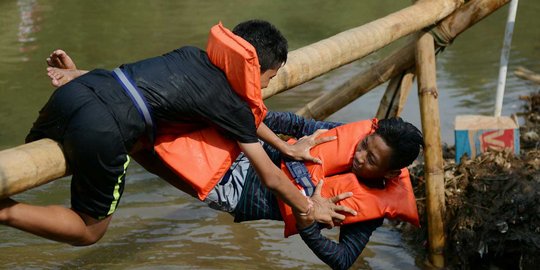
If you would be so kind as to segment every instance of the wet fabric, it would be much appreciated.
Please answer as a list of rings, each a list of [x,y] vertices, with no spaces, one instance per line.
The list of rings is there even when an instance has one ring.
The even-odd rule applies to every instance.
[[[258,141],[253,115],[249,106],[231,88],[223,72],[210,62],[207,55],[204,51],[194,47],[183,47],[163,55],[133,63],[122,65],[123,70],[133,79],[143,94],[151,108],[154,119],[172,122],[182,122],[186,123],[201,122],[210,123],[217,127],[232,139],[245,143],[253,143]]]
[[[29,142],[43,138],[50,138],[61,143],[67,160],[69,170],[73,172],[71,187],[71,198],[72,208],[98,219],[104,218],[114,212],[120,200],[124,187],[125,174],[129,159],[127,155],[126,143],[130,144],[129,140],[125,140],[117,122],[107,107],[93,90],[76,80],[56,90],[48,102],[41,111],[25,141]],[[144,132],[144,126],[139,126],[140,117],[136,111],[132,115],[126,111],[126,125],[133,125],[133,134]],[[122,102],[118,102],[119,107],[123,107]],[[91,74],[86,77],[94,76]]]

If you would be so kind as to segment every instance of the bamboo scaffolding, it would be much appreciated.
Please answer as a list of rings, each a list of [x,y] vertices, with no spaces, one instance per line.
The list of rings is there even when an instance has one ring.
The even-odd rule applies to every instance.
[[[308,118],[320,119],[324,119],[379,85],[400,74],[405,70],[414,66],[414,41],[410,41],[373,66],[368,70],[352,78],[335,89],[322,95],[301,108],[297,113]],[[450,45],[456,37],[464,31],[493,12],[509,2],[511,0],[471,0],[457,10],[452,14],[440,22],[436,27],[431,30],[431,34],[434,35],[438,47]]]
[[[422,127],[424,138],[424,148],[425,164],[424,168],[426,183],[426,189],[428,226],[429,258],[430,262],[436,267],[440,268],[444,267],[444,257],[443,253],[445,245],[444,220],[445,205],[444,198],[445,193],[444,182],[444,173],[440,131],[440,122],[438,98],[438,92],[436,82],[436,71],[434,41],[432,36],[427,33],[420,33],[415,54],[416,64],[416,68],[418,76],[418,91],[420,107]]]
[[[328,39],[292,52],[288,62],[283,71],[263,94],[266,99],[275,94],[309,80],[326,72],[364,56],[398,38],[435,22],[444,17],[458,6],[462,1],[455,0],[433,1],[422,0],[410,7],[373,22],[365,26],[346,31]],[[28,153],[40,153],[42,147],[49,147],[41,158],[44,162],[37,164],[27,161],[34,157],[19,158],[11,149],[0,151],[0,198],[7,197],[23,191],[46,183],[56,178],[66,175],[66,165],[64,157],[54,153],[61,153],[61,149],[55,142],[47,140],[26,145]],[[466,21],[465,25],[471,25],[488,15],[502,5],[506,4],[509,0],[472,0],[468,2],[469,9],[461,12],[461,16],[455,16],[447,32],[449,42],[458,34],[468,27],[455,27],[463,24],[462,20]],[[402,66],[412,66],[414,59],[410,58],[407,62],[397,58],[397,63],[390,63],[371,78],[380,79],[377,85],[387,80],[403,70]],[[15,169],[5,168],[6,160],[14,160],[19,159],[19,163],[26,166]],[[378,41],[376,47],[361,41],[365,39],[374,42],[369,36],[376,36]],[[31,182],[26,177],[33,172],[40,172],[36,174],[44,176],[33,178]],[[15,189],[11,186],[20,185],[19,181],[26,182],[19,188]],[[386,79],[380,75],[383,71],[390,74],[385,74]],[[407,55],[412,55],[412,49],[408,49]],[[369,50],[362,50],[363,46],[369,46]],[[430,13],[435,14],[434,16],[425,15]],[[351,35],[350,41],[345,37]],[[317,49],[325,52],[317,53]],[[467,11],[472,14],[464,15]],[[391,67],[393,71],[386,71]],[[361,35],[361,31],[367,31]],[[359,49],[361,53],[354,51]]]
[[[286,65],[279,71],[277,75],[263,92],[263,97],[267,98],[288,89],[301,84],[339,67],[361,58],[379,49],[400,38],[437,22],[446,17],[462,4],[464,0],[440,0],[436,1],[424,0],[418,2],[411,6],[359,27],[348,30],[331,37],[296,50],[289,53]]]
[[[290,53],[286,64],[272,81],[268,88],[263,91],[264,98],[268,97],[312,79],[324,73],[358,59],[404,36],[436,22],[445,17],[462,4],[463,0],[444,0],[432,1],[424,0],[404,9],[362,26],[343,32],[332,37],[294,51]],[[49,177],[59,177],[65,174],[65,170],[58,163],[63,163],[65,169],[65,161],[63,156],[42,157],[51,161],[50,166],[43,164],[38,168],[20,159],[21,164],[26,164],[25,168],[17,168],[18,172],[5,168],[9,173],[0,170],[0,198],[7,197],[17,193],[49,182],[50,178],[39,178],[41,181],[31,181],[27,178],[28,172],[39,171]],[[49,141],[45,141],[38,144],[31,144],[26,147],[41,147],[44,143],[53,148],[59,146]],[[3,159],[8,160],[12,158],[13,152],[6,152],[2,151]],[[20,180],[29,184],[20,184],[25,189],[14,189],[10,186],[18,185]],[[41,149],[35,149],[38,153]]]

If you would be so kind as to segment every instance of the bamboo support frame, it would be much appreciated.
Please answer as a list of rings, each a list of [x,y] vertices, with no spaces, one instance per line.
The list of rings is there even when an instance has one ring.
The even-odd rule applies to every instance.
[[[442,1],[421,1],[410,7],[392,14],[361,27],[355,28],[309,46],[291,52],[288,62],[268,88],[263,91],[263,96],[267,98],[275,94],[312,79],[324,73],[360,58],[403,36],[416,31],[443,18],[461,4],[462,0],[444,0]],[[33,143],[6,150],[0,152],[0,198],[8,197],[34,187],[42,185],[67,174],[66,162],[59,145],[53,141],[45,139]],[[470,8],[460,12],[461,16],[452,15],[455,21],[450,21],[448,35],[450,40],[463,31],[470,25],[485,17],[502,5],[506,4],[509,0],[472,0],[467,4]],[[407,47],[404,54],[400,53],[396,63],[387,62],[387,66],[376,68],[367,82],[376,81],[369,87],[375,87],[412,65],[413,61],[413,49]],[[455,28],[463,24],[467,26]],[[467,15],[464,11],[472,12]],[[371,42],[378,44],[372,46]]]
[[[294,51],[289,54],[288,61],[271,83],[268,88],[263,91],[263,97],[266,98],[274,94],[290,88],[312,79],[322,74],[358,59],[404,36],[436,22],[445,17],[462,4],[463,0],[447,0],[429,1],[420,1],[416,4],[362,26],[343,32],[332,37]],[[43,157],[51,162],[50,167],[42,163],[39,168],[29,165],[24,168],[20,168],[20,173],[15,173],[6,168],[10,173],[0,172],[0,198],[7,197],[25,190],[19,189],[12,189],[11,186],[21,181],[33,183],[30,185],[21,185],[28,189],[51,181],[51,179],[39,177],[40,182],[31,181],[25,177],[29,171],[39,171],[45,175],[59,177],[65,174],[65,169],[57,165],[63,162],[65,168],[65,161],[63,156]],[[60,151],[55,143],[50,141],[45,141],[38,144],[31,144],[26,147],[42,147],[42,143]],[[7,160],[13,152],[0,152]],[[19,162],[25,163],[23,159]]]
[[[296,113],[305,117],[316,119],[324,119],[374,88],[379,85],[400,74],[405,70],[414,66],[414,41],[410,41],[373,66],[368,70],[352,78],[335,89],[324,94],[310,102]],[[461,33],[476,23],[489,15],[510,1],[511,0],[471,0],[457,10],[452,14],[440,22],[431,32],[437,39],[438,46],[450,44]]]
[[[286,65],[279,71],[277,75],[263,92],[263,97],[267,98],[288,89],[301,84],[339,67],[361,58],[381,48],[398,39],[435,23],[446,17],[462,4],[464,0],[440,0],[436,1],[422,0],[413,5],[364,25],[343,32],[331,37],[296,50],[289,53]]]
[[[445,197],[444,178],[444,164],[442,153],[440,130],[440,122],[438,98],[438,92],[436,82],[436,71],[434,41],[432,36],[427,33],[420,33],[417,43],[417,48],[415,54],[416,64],[416,68],[418,76],[418,91],[420,107],[422,127],[424,138],[425,171],[428,227],[429,255],[429,260],[436,268],[444,268],[444,257],[443,253],[445,245],[444,216],[445,208],[444,195]]]

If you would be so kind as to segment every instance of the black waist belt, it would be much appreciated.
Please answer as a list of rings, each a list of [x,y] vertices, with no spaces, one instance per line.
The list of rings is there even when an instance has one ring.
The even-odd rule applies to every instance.
[[[144,97],[134,82],[129,78],[127,74],[123,72],[121,68],[117,68],[113,70],[113,75],[132,100],[135,106],[140,114],[144,120],[147,134],[150,142],[153,146],[155,135],[154,126],[150,111],[148,107]]]

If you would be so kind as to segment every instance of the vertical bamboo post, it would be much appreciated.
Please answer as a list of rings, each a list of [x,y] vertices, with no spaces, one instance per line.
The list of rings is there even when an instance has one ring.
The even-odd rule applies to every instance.
[[[380,119],[394,117],[399,116],[404,107],[413,84],[415,75],[415,71],[414,68],[409,68],[403,72],[399,75],[391,79],[383,96],[380,103],[376,116],[376,118]]]
[[[429,246],[429,261],[436,267],[440,268],[444,267],[444,257],[443,253],[445,245],[445,241],[444,224],[443,220],[445,209],[445,204],[444,197],[445,193],[444,184],[444,172],[441,143],[439,110],[438,99],[438,92],[436,84],[436,73],[434,39],[429,33],[422,32],[419,37],[415,53],[417,76],[418,74],[418,92],[420,105],[422,128],[424,136],[425,170],[427,207]]]

